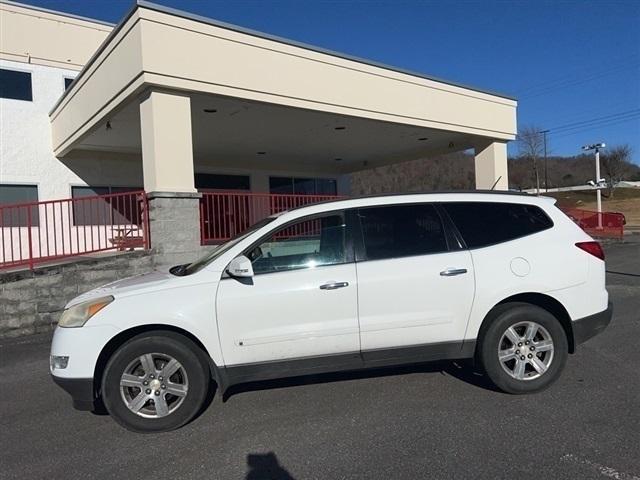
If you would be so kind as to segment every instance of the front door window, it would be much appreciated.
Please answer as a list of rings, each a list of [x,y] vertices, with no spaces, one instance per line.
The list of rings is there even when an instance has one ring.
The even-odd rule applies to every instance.
[[[341,264],[346,262],[345,233],[346,229],[343,214],[333,214],[326,216],[311,218],[287,226],[277,231],[248,254],[253,264],[254,273],[261,274],[298,269],[313,268],[329,265]]]

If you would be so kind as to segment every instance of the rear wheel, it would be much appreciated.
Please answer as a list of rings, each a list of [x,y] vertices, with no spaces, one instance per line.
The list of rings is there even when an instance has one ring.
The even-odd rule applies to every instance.
[[[186,338],[171,332],[153,332],[135,337],[127,342],[115,352],[107,364],[102,381],[102,396],[106,409],[115,420],[129,430],[140,432],[159,432],[172,430],[185,424],[197,414],[204,403],[209,385],[208,368],[201,359],[195,344]]]
[[[545,389],[558,379],[568,356],[568,344],[565,332],[559,321],[549,312],[534,305],[519,303],[501,305],[494,313],[494,318],[480,340],[478,356],[485,371],[492,382],[503,391],[515,394],[531,393]]]

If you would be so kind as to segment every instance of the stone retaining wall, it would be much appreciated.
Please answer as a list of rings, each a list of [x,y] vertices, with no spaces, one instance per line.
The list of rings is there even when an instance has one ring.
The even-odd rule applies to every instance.
[[[0,337],[12,337],[48,331],[54,327],[66,303],[77,295],[110,282],[138,274],[150,272],[155,268],[166,271],[170,266],[191,262],[217,247],[201,245],[200,236],[199,193],[149,192],[147,196],[149,203],[149,231],[152,251],[115,252],[88,257],[73,257],[53,265],[36,267],[33,271],[25,270],[6,273],[0,271]]]
[[[59,265],[39,267],[33,271],[29,270],[5,273],[0,273],[0,338],[13,337],[49,331],[53,329],[66,303],[81,293],[113,281],[135,275],[152,271],[154,267],[152,252],[142,251],[133,251],[88,258],[77,258]]]

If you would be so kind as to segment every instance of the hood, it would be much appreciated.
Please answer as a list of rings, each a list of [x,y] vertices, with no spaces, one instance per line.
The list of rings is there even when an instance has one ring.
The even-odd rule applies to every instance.
[[[154,271],[150,273],[138,275],[113,282],[94,289],[80,295],[69,302],[66,307],[67,308],[91,299],[111,295],[115,297],[147,289],[160,287],[178,278],[180,278],[166,272]]]

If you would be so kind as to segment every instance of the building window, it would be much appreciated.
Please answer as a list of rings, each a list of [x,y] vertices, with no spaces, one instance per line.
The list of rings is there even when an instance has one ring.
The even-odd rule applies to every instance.
[[[32,101],[32,86],[31,73],[4,69],[0,69],[0,98],[14,99],[19,100]]]
[[[195,187],[199,190],[241,190],[250,191],[250,177],[245,175],[234,175],[212,174],[197,173],[195,176]]]
[[[64,89],[65,91],[69,88],[71,84],[74,80],[74,78],[66,77],[64,79]]]
[[[38,205],[31,206],[9,207],[1,208],[2,206],[12,204],[21,204],[38,202],[38,192],[37,185],[0,184],[0,208],[2,212],[0,219],[1,227],[21,227],[28,226],[29,222],[29,208],[31,211],[31,226],[39,226]]]
[[[310,195],[337,195],[337,183],[335,179],[309,178],[279,177],[270,177],[270,193],[275,194],[287,194]]]
[[[75,226],[140,224],[138,202],[131,196],[117,196],[82,201],[83,198],[138,191],[142,190],[142,187],[117,187],[73,186],[72,190],[73,206],[73,222]]]
[[[270,177],[269,181],[270,189],[270,193],[275,194],[294,194],[293,178],[287,177]]]
[[[111,187],[98,187],[72,186],[72,198],[79,198],[86,197],[103,195],[107,195],[111,193]]]
[[[334,179],[316,179],[316,194],[321,195],[337,195],[337,181]]]

